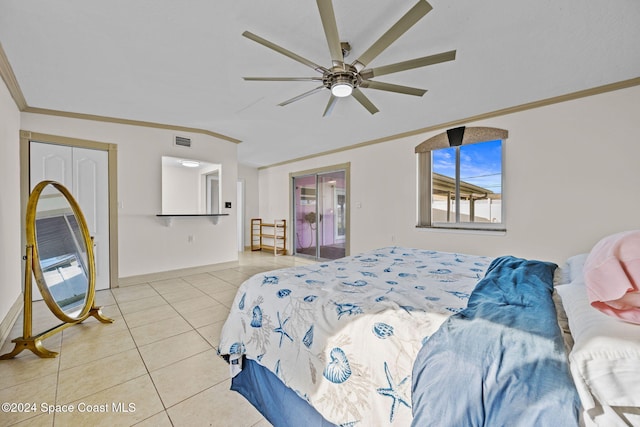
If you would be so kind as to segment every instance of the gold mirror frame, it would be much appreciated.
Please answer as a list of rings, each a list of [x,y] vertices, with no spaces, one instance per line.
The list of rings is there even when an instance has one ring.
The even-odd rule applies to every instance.
[[[27,247],[33,247],[33,255],[32,270],[36,283],[45,302],[51,311],[61,320],[67,323],[74,323],[86,319],[91,308],[95,295],[95,261],[92,240],[84,217],[79,206],[67,189],[59,183],[52,181],[42,181],[33,189],[27,206],[26,223],[26,239]],[[45,278],[40,259],[36,232],[37,208],[41,193],[50,185],[57,189],[65,198],[71,208],[79,227],[86,253],[87,272],[87,286],[85,294],[83,307],[75,317],[68,315],[60,306],[51,293]]]
[[[56,357],[58,353],[47,350],[43,345],[41,341],[68,327],[81,322],[92,316],[103,323],[112,323],[113,321],[102,314],[101,308],[94,305],[95,291],[95,261],[93,249],[93,241],[88,230],[84,216],[78,204],[69,191],[61,184],[55,181],[46,180],[37,184],[32,191],[27,205],[26,222],[26,241],[24,302],[23,329],[23,336],[12,340],[15,344],[14,351],[0,356],[0,360],[12,358],[24,350],[30,350],[40,357]],[[87,288],[83,307],[75,317],[68,315],[58,304],[50,292],[45,279],[39,257],[36,230],[36,221],[37,207],[40,196],[47,186],[52,186],[62,194],[71,208],[78,224],[86,251],[87,260]],[[32,337],[32,278],[33,276],[47,306],[64,323]]]

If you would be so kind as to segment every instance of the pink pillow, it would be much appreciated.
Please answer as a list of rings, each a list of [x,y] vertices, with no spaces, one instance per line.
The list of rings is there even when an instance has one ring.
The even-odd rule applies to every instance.
[[[584,264],[584,276],[589,300],[592,306],[606,314],[630,322],[640,324],[640,230],[634,230],[615,234],[604,238],[594,246]]]

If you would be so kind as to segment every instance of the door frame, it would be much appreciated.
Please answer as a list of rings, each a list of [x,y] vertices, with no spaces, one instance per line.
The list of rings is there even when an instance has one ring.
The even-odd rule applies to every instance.
[[[22,247],[26,249],[26,237],[25,228],[26,208],[30,193],[30,186],[29,145],[30,141],[84,148],[104,151],[108,152],[108,178],[109,194],[108,198],[109,220],[109,272],[110,288],[118,288],[118,246],[117,183],[117,145],[113,144],[34,132],[26,130],[20,130],[20,184],[21,206],[21,237]]]
[[[350,256],[350,162],[328,166],[289,173],[289,217],[291,218],[288,237],[290,244],[289,253],[295,253],[295,216],[295,196],[294,178],[310,175],[314,175],[344,170],[345,174],[345,223],[346,227],[345,234],[345,256]]]
[[[245,242],[245,223],[246,213],[245,202],[246,204],[245,195],[245,187],[246,183],[244,178],[238,178],[236,185],[237,201],[236,199],[237,222],[237,229],[238,237],[237,235],[238,245],[238,252],[244,252],[246,247]]]

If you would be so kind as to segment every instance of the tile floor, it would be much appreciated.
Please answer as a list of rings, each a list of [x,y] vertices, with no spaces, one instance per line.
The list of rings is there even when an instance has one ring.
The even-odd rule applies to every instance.
[[[66,329],[43,341],[46,348],[60,353],[55,359],[40,359],[28,350],[9,360],[0,360],[0,403],[28,404],[21,413],[0,411],[0,426],[131,426],[243,426],[264,427],[270,425],[242,396],[230,390],[229,370],[225,362],[215,354],[221,329],[239,285],[252,275],[269,270],[314,262],[306,259],[255,252],[240,253],[238,265],[232,268],[136,284],[97,292],[96,305],[103,307],[103,313],[116,321],[112,324],[102,324],[92,318]],[[34,303],[33,332],[37,334],[60,323],[42,302]],[[22,336],[22,320],[21,316],[1,349],[0,354],[10,352],[14,346],[10,339]],[[63,412],[71,405],[75,412]]]

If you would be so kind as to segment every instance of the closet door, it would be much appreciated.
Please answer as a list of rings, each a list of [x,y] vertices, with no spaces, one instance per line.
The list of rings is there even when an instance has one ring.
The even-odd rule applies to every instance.
[[[90,235],[93,237],[96,266],[96,290],[108,289],[110,285],[109,274],[109,247],[108,170],[108,155],[106,151],[74,147],[72,151],[73,165],[73,195],[81,208],[85,217]]]
[[[106,289],[110,288],[109,265],[109,228],[108,191],[108,153],[104,151],[30,141],[30,188],[34,187],[37,183],[43,180],[55,180],[64,185],[72,194],[78,203],[85,217],[89,231],[94,240],[94,247],[96,262],[96,290]],[[34,295],[40,295],[37,289]]]

